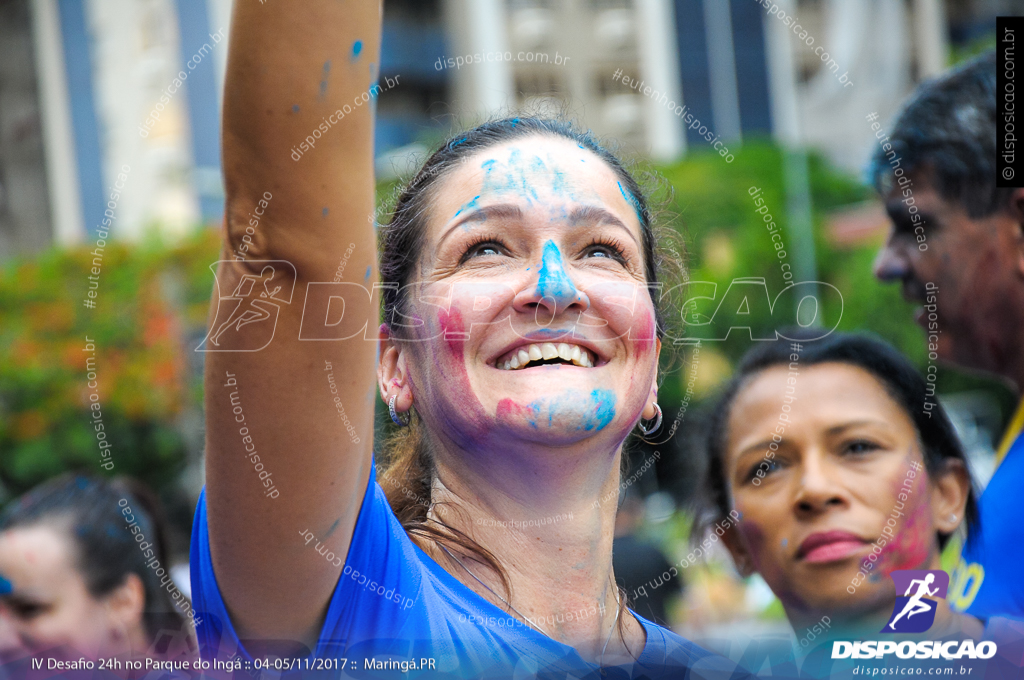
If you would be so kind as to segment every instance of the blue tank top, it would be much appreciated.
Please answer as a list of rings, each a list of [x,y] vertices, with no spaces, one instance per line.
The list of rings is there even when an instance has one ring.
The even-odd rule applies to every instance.
[[[582,659],[573,648],[544,635],[495,606],[453,577],[409,539],[372,471],[354,530],[348,557],[328,607],[315,649],[309,658],[290,663],[299,670],[323,665],[313,659],[344,659],[351,677],[552,678],[602,678],[599,667]],[[201,621],[195,629],[203,659],[239,659],[244,663],[258,663],[238,640],[219,590],[211,559],[204,490],[194,517],[191,557],[193,607]],[[750,675],[726,659],[705,650],[666,629],[637,616],[646,631],[646,644],[633,663],[615,669],[610,677],[688,679],[693,669],[695,677],[746,678]]]

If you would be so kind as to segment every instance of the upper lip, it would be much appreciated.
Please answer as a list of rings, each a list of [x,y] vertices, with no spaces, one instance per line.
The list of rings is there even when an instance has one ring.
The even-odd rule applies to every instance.
[[[541,331],[533,331],[509,344],[492,356],[487,362],[493,367],[499,359],[514,350],[528,346],[532,344],[551,343],[556,345],[562,343],[579,346],[589,351],[596,359],[594,363],[595,367],[604,364],[606,360],[602,353],[596,347],[592,341],[578,337],[573,337],[574,329],[556,330],[545,329]],[[557,339],[553,336],[560,335]]]
[[[908,302],[915,303],[924,303],[926,299],[926,293],[923,285],[918,282],[915,278],[909,277],[904,279],[901,288],[902,297]]]
[[[797,554],[797,558],[800,559],[813,550],[823,545],[840,542],[855,542],[868,543],[864,539],[852,533],[841,530],[833,530],[825,532],[819,532],[813,533],[806,537],[800,545]]]

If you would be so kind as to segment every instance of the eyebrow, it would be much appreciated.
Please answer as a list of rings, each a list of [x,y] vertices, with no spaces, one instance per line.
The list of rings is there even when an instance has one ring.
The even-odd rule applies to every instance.
[[[568,221],[570,225],[577,226],[583,223],[604,223],[625,230],[635,242],[639,245],[636,237],[630,229],[617,217],[606,209],[597,206],[589,205],[575,207],[568,215]]]
[[[904,205],[902,201],[894,199],[885,204],[885,210],[890,220],[897,225],[902,227],[931,224],[932,225],[941,225],[941,221],[934,214],[920,209],[921,221],[916,223],[912,222],[911,215],[908,211],[908,206]]]
[[[834,426],[826,430],[827,435],[834,435],[839,434],[846,430],[866,425],[871,426],[880,426],[888,430],[888,424],[885,420],[863,419],[862,420],[854,421]]]
[[[471,222],[484,221],[489,218],[493,218],[513,220],[521,219],[523,215],[521,208],[513,204],[497,204],[476,209],[466,213],[463,217],[450,225],[437,241],[438,248],[450,234],[458,227]]]
[[[469,212],[448,227],[438,240],[438,248],[450,234],[458,227],[472,222],[483,221],[489,218],[513,220],[522,220],[524,211],[516,204],[497,204],[479,208]],[[635,234],[619,218],[609,211],[601,207],[590,205],[576,206],[568,213],[567,220],[570,226],[577,226],[588,223],[603,223],[624,230],[639,248],[639,242]]]
[[[825,430],[827,436],[833,436],[840,434],[846,430],[866,425],[887,427],[887,423],[881,420],[863,419],[834,426]],[[736,458],[737,462],[744,456],[751,452],[761,449],[767,449],[773,441],[772,439],[765,439],[765,440],[757,442],[746,447],[737,454]],[[780,445],[788,439],[783,435]]]

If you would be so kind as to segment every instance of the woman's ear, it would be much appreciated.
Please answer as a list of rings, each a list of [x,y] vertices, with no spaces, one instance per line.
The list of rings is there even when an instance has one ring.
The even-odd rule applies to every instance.
[[[655,418],[657,414],[654,404],[657,402],[658,384],[658,364],[656,362],[654,376],[652,380],[651,389],[646,403],[641,415],[643,419],[649,420]],[[656,340],[656,352],[657,360],[660,361],[661,342],[660,338]]]
[[[112,635],[117,635],[123,631],[132,631],[143,625],[143,619],[146,603],[145,588],[141,579],[135,572],[127,574],[123,583],[108,594],[103,599],[111,626]]]
[[[401,348],[397,341],[392,337],[387,324],[382,324],[379,331],[379,358],[377,367],[379,388],[382,400],[386,403],[390,400],[391,396],[397,396],[396,403],[396,411],[400,413],[408,411],[412,405],[412,393],[406,373],[406,361]]]
[[[726,528],[722,540],[732,557],[738,572],[744,577],[748,577],[756,572],[750,552],[745,540],[735,523]]]
[[[941,470],[931,477],[931,505],[933,526],[942,534],[952,534],[963,522],[970,489],[970,476],[963,461],[954,459],[946,459]]]

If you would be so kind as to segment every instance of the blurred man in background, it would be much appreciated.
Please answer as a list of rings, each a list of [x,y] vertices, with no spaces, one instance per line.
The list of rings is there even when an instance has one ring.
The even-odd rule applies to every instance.
[[[996,188],[996,67],[994,53],[987,53],[917,88],[886,138],[884,131],[875,132],[880,142],[872,163],[873,182],[884,200],[892,225],[888,240],[875,261],[875,274],[881,281],[900,281],[906,300],[921,303],[914,318],[925,330],[930,358],[997,375],[1018,392],[1024,385],[1024,189]],[[1024,500],[1018,490],[1024,480],[1024,404],[1017,409],[997,453],[997,469],[980,500],[981,530],[969,539],[951,582],[949,598],[953,607],[984,619],[1000,614],[1024,619],[1024,583],[1020,566],[1024,561]],[[936,368],[929,364],[928,379],[934,387]]]
[[[641,538],[637,534],[643,522],[645,509],[643,498],[628,486],[622,493],[623,497],[616,518],[613,552],[613,569],[618,585],[624,588],[629,595],[631,609],[644,618],[664,626],[671,627],[667,612],[667,604],[676,596],[681,594],[684,586],[681,571],[674,569],[678,576],[673,575],[673,567],[658,546]]]

